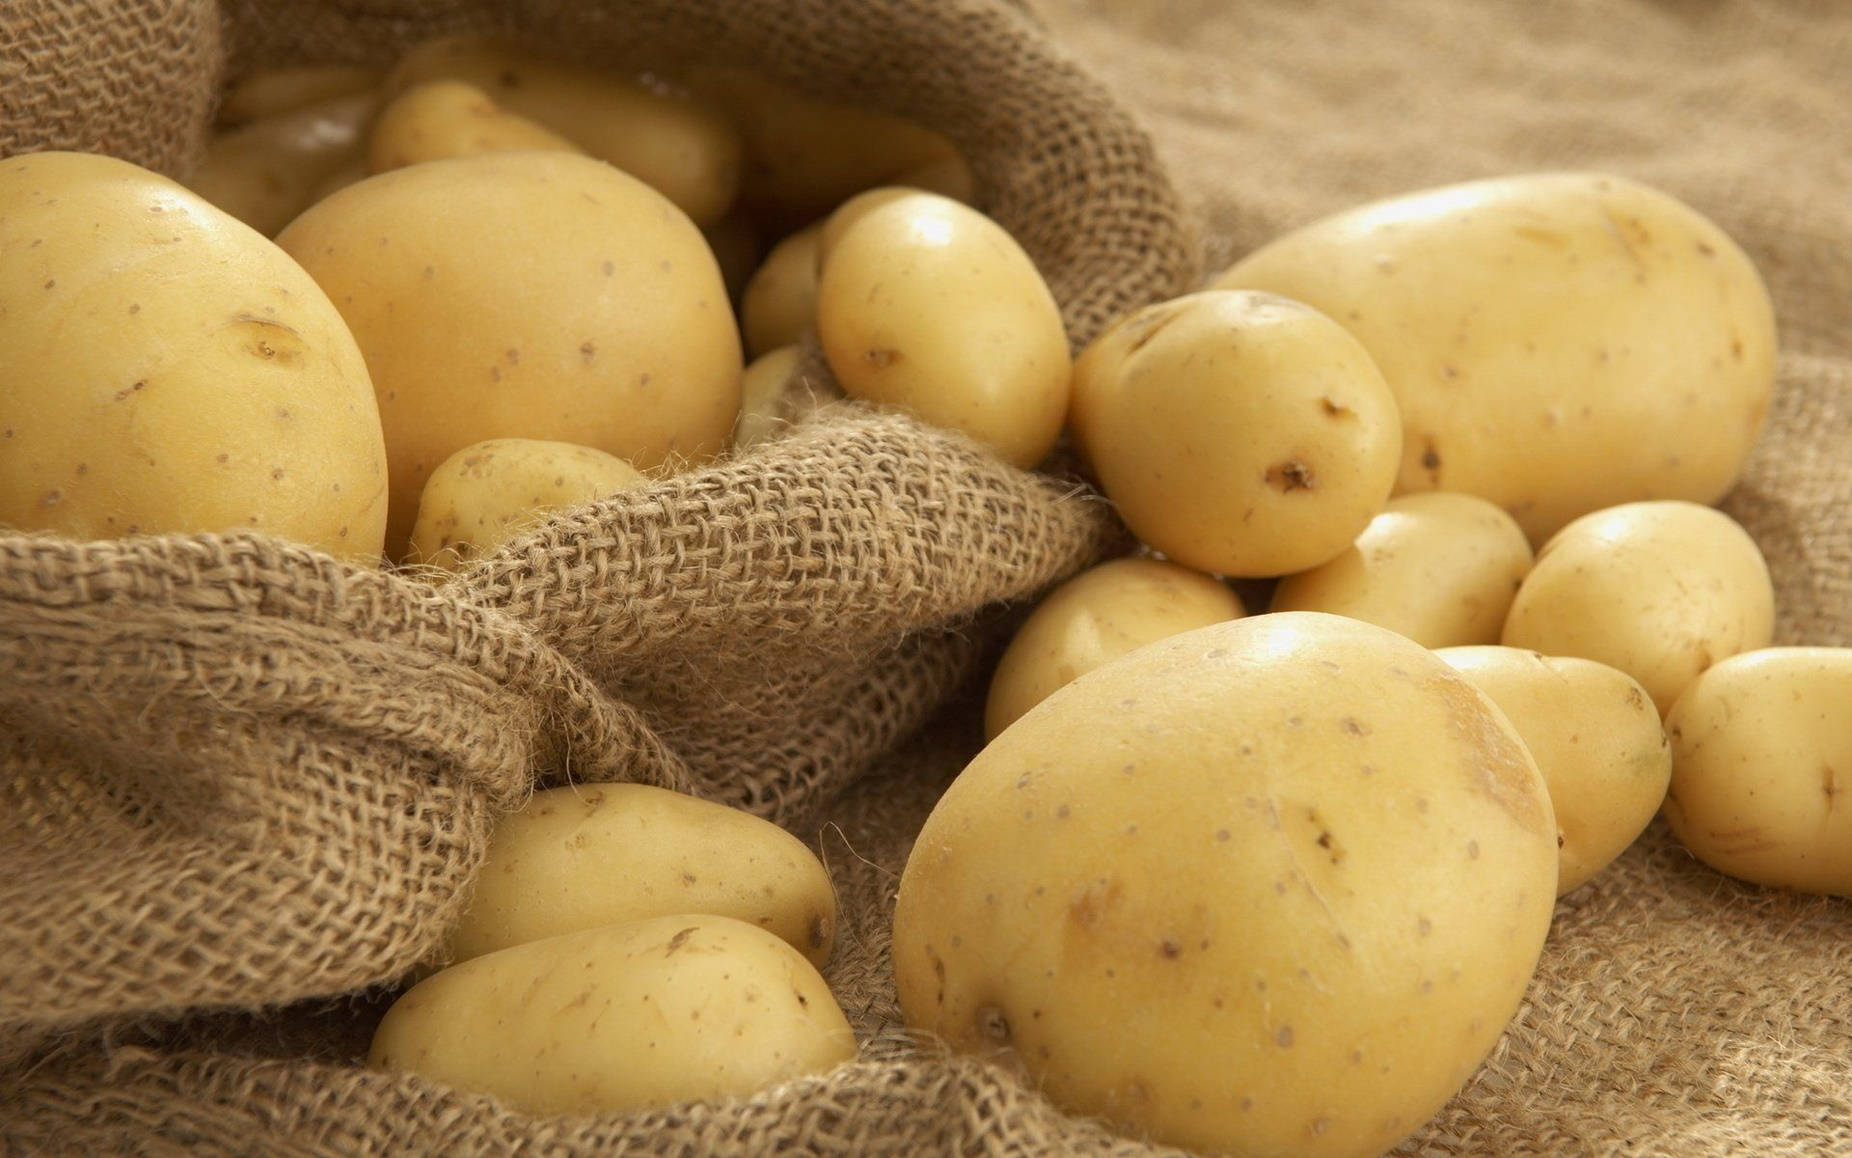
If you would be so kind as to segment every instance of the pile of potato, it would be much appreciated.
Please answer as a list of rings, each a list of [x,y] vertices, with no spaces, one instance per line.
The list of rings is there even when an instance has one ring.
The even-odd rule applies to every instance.
[[[0,524],[87,538],[251,527],[359,562],[459,567],[539,516],[774,437],[797,414],[788,385],[813,337],[841,392],[961,433],[1026,469],[1067,445],[1147,549],[1074,577],[1033,609],[993,674],[982,751],[932,812],[902,876],[894,929],[894,972],[907,1020],[952,1045],[1019,1068],[1057,1104],[1169,1144],[1246,1153],[1375,1155],[1419,1128],[1479,1066],[1519,1006],[1561,895],[1594,878],[1661,812],[1697,856],[1749,881],[1852,896],[1852,823],[1835,799],[1852,764],[1852,652],[1770,646],[1775,597],[1756,543],[1713,505],[1741,475],[1774,387],[1776,326],[1760,276],[1729,236],[1672,197],[1615,176],[1546,173],[1444,188],[1366,206],[1281,237],[1190,294],[1131,313],[1073,356],[1054,297],[1016,240],[974,208],[970,171],[939,135],[723,72],[645,84],[563,66],[480,37],[418,47],[388,75],[321,67],[254,76],[226,96],[226,128],[189,189],[110,158],[48,152],[0,160]],[[822,978],[836,918],[827,874],[806,847],[763,821],[655,789],[606,784],[545,792],[502,823],[463,922],[380,1026],[371,1064],[495,1094],[530,1112],[590,1112],[744,1093],[851,1058],[855,1039]]]

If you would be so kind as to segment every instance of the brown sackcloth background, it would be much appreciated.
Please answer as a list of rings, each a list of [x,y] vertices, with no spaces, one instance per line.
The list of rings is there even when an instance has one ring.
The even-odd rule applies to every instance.
[[[23,1153],[1146,1155],[1161,1152],[1065,1117],[997,1069],[935,1054],[899,1029],[885,950],[892,891],[913,830],[978,742],[967,690],[995,634],[985,609],[1020,600],[1120,542],[1109,515],[1068,483],[999,468],[955,440],[845,408],[753,456],[568,515],[447,590],[350,570],[265,540],[179,537],[91,547],[0,537],[0,1146]],[[971,154],[988,206],[1031,245],[1081,338],[1118,310],[1189,284],[1166,168],[1198,229],[1204,270],[1327,210],[1425,185],[1542,167],[1605,167],[1667,188],[1741,240],[1769,280],[1784,333],[1779,396],[1751,473],[1726,505],[1755,532],[1777,576],[1781,641],[1852,645],[1852,84],[1852,10],[1826,0],[1491,0],[1038,2],[1045,29],[975,0],[737,3],[385,0],[229,5],[222,28],[204,0],[16,0],[0,11],[0,147],[101,147],[179,172],[196,149],[218,70],[288,59],[374,59],[425,31],[509,22],[592,60],[685,54],[738,61],[941,126]],[[397,975],[426,951],[466,885],[493,810],[519,799],[531,778],[645,777],[737,801],[818,840],[845,905],[842,941],[827,975],[866,1044],[855,1064],[739,1102],[588,1119],[533,1119],[417,1081],[354,1067]],[[1411,1154],[1852,1155],[1852,905],[1737,885],[1696,864],[1656,826],[1614,868],[1563,902],[1528,1002],[1475,1081],[1402,1149]],[[1121,107],[1149,127],[1161,170]]]

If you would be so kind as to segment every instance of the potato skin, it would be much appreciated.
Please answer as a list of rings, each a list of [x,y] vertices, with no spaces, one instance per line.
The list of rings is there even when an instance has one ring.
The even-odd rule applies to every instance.
[[[709,913],[749,922],[777,934],[821,970],[834,946],[837,917],[836,900],[827,870],[806,845],[780,827],[742,810],[649,785],[614,783],[578,785],[537,792],[521,809],[499,820],[467,911],[446,941],[447,958],[461,961],[516,944],[599,925],[673,914]]]
[[[1667,194],[1621,177],[1598,173],[1535,173],[1426,190],[1349,210],[1291,232],[1240,260],[1213,283],[1217,287],[1267,290],[1310,303],[1343,324],[1368,348],[1397,397],[1405,430],[1397,493],[1443,489],[1479,494],[1512,512],[1536,544],[1582,513],[1645,498],[1716,502],[1738,477],[1764,420],[1774,381],[1776,326],[1767,290],[1746,253],[1714,223]]]
[[[1675,763],[1664,811],[1674,835],[1701,860],[1723,873],[1759,884],[1852,898],[1852,810],[1846,798],[1852,779],[1852,648],[1771,646],[1729,657],[1694,679],[1666,717]]]
[[[942,1037],[954,1048],[1015,1061],[1057,1105],[1184,1148],[1258,1155],[1375,1156],[1420,1126],[1471,1074],[1513,1016],[1534,969],[1553,910],[1557,856],[1549,798],[1535,764],[1502,714],[1429,651],[1389,631],[1333,615],[1282,612],[1217,624],[1158,641],[1074,680],[1003,731],[953,782],[923,827],[900,880],[893,941],[899,1001],[909,1024]]]
[[[705,461],[723,450],[738,412],[741,357],[738,332],[715,259],[698,229],[660,194],[604,163],[569,153],[525,151],[432,161],[375,176],[341,190],[310,208],[277,237],[339,307],[367,359],[384,425],[393,492],[386,544],[394,559],[404,555],[425,479],[446,457],[472,442],[509,437],[576,442],[606,451],[646,472],[673,459]]]
[[[451,570],[494,550],[553,511],[596,500],[645,481],[643,475],[621,459],[594,448],[566,442],[525,439],[490,439],[462,448],[439,465],[425,483],[406,561]]]
[[[415,85],[398,94],[382,108],[368,140],[366,154],[369,171],[376,173],[424,161],[502,151],[539,150],[581,152],[574,143],[535,122],[499,107],[483,90],[462,81],[438,80]]]
[[[387,508],[387,472],[379,412],[360,349],[323,291],[277,246],[186,188],[129,163],[98,155],[46,151],[0,160],[0,489],[0,525],[83,538],[111,538],[135,533],[257,531],[282,536],[365,566],[379,560]]]
[[[394,1002],[376,1030],[367,1062],[371,1069],[412,1072],[445,1085],[495,1096],[529,1114],[580,1114],[629,1111],[699,1099],[744,1096],[794,1076],[820,1072],[855,1056],[854,1034],[820,974],[793,947],[755,926],[718,915],[671,915],[546,938],[472,959],[424,979]]]

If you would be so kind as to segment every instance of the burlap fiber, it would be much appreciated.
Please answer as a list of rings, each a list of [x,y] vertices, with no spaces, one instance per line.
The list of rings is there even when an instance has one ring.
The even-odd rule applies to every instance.
[[[886,953],[893,889],[914,830],[979,740],[968,681],[990,645],[982,610],[1024,597],[1120,541],[1100,505],[901,422],[838,409],[753,457],[574,514],[440,592],[256,540],[203,538],[89,546],[0,539],[0,1058],[0,1142],[16,1153],[1153,1155],[1165,1152],[1063,1116],[998,1069],[938,1054],[900,1029]],[[435,28],[508,27],[591,60],[699,58],[752,63],[788,81],[938,123],[971,153],[988,200],[1050,272],[1076,336],[1187,278],[1161,168],[1111,93],[1143,121],[1201,233],[1200,269],[1213,270],[1284,229],[1367,198],[1494,173],[1567,166],[1608,168],[1659,185],[1709,214],[1746,246],[1769,280],[1784,333],[1778,397],[1751,472],[1725,505],[1757,535],[1777,579],[1780,641],[1852,645],[1852,10],[1806,0],[1386,0],[1370,5],[1272,0],[1041,0],[1040,21],[973,3],[648,4],[402,0],[286,5],[243,0],[226,8],[224,70],[290,59],[370,59]],[[489,816],[540,779],[647,777],[744,803],[819,842],[845,907],[842,941],[826,974],[865,1043],[856,1064],[738,1102],[592,1119],[530,1119],[478,1098],[354,1066],[399,970],[419,955],[468,876]],[[1852,1155],[1852,905],[1735,884],[1696,863],[1657,824],[1617,865],[1563,902],[1525,1007],[1473,1083],[1398,1152],[1411,1154]],[[119,91],[75,75],[40,88],[7,71],[0,148],[115,139],[122,153],[179,172],[197,145],[198,121],[112,106],[73,128],[69,92]],[[110,5],[26,0],[0,14],[0,35],[111,77],[148,66],[75,51],[48,30]],[[146,53],[148,19],[219,69],[219,27],[182,0],[102,17]],[[196,76],[148,99],[200,110]]]

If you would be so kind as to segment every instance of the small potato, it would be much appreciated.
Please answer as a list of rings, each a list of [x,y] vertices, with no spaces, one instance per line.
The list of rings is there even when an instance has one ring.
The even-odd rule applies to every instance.
[[[1080,675],[1145,644],[1192,629],[1243,616],[1246,610],[1236,592],[1216,579],[1160,559],[1129,557],[1104,562],[1066,581],[1047,594],[1017,630],[991,677],[985,717],[985,739],[992,739],[1031,708]]]
[[[1495,703],[1505,713],[1535,759],[1549,787],[1557,825],[1559,847],[1558,896],[1580,887],[1623,852],[1657,814],[1671,776],[1672,752],[1651,699],[1635,679],[1612,667],[1577,657],[1551,657],[1499,645],[1442,648],[1435,653]]]
[[[723,218],[738,195],[742,147],[738,133],[722,115],[691,99],[608,73],[538,57],[507,42],[490,36],[456,35],[426,42],[405,53],[384,84],[389,96],[424,82],[443,79],[462,80],[485,92],[499,107],[538,123],[577,144],[583,151],[635,176],[663,194],[700,226]]]
[[[1057,442],[1068,405],[1072,367],[1060,309],[1031,259],[1008,233],[981,213],[948,198],[921,192],[894,199],[866,213],[839,238],[819,281],[816,322],[821,344],[831,369],[848,395],[905,411],[931,424],[964,432],[1016,465],[1029,468],[1042,460]]]
[[[511,946],[564,933],[650,917],[699,913],[731,917],[761,927],[785,940],[821,970],[834,946],[837,906],[828,872],[808,846],[778,826],[742,810],[649,785],[616,783],[567,787],[537,792],[521,809],[502,818],[495,828],[469,907],[447,941],[446,958],[458,962]]]
[[[346,97],[374,93],[382,80],[382,74],[374,69],[344,65],[302,65],[268,69],[250,74],[230,87],[221,101],[217,119],[220,127],[233,128],[259,120],[287,115],[305,107]]]
[[[624,460],[594,448],[565,442],[511,438],[484,440],[457,451],[435,469],[425,483],[406,561],[455,570],[466,562],[490,553],[549,512],[596,500],[644,481],[644,476]]]
[[[1691,682],[1667,716],[1674,766],[1664,812],[1674,835],[1698,858],[1719,871],[1757,884],[1852,898],[1852,808],[1844,798],[1852,788],[1852,648],[1774,647],[1746,652],[1721,661]]]
[[[273,236],[316,200],[331,176],[363,159],[366,134],[379,104],[376,97],[369,92],[308,105],[287,113],[254,121],[210,140],[202,165],[190,175],[187,185],[211,203],[265,235]]]
[[[1738,477],[1765,418],[1775,376],[1776,324],[1768,292],[1748,255],[1714,223],[1667,193],[1602,173],[1531,173],[1425,190],[1347,210],[1284,235],[1239,261],[1212,284],[1217,288],[1265,290],[1305,301],[1348,328],[1368,350],[1397,397],[1404,433],[1397,492],[1444,489],[1480,495],[1509,510],[1537,544],[1577,516],[1624,502],[1652,499],[1719,500]]]
[[[1342,553],[1385,505],[1393,485],[1401,435],[1394,399],[1364,348],[1334,322],[1309,307],[1268,294],[1218,291],[1188,295],[1132,313],[1097,337],[1076,363],[1071,431],[1127,526],[1149,546],[1196,570],[1238,577],[1270,577],[1313,568]]]
[[[435,81],[413,86],[396,96],[382,109],[369,138],[367,156],[370,171],[377,173],[425,161],[500,151],[547,150],[577,153],[583,151],[570,141],[535,122],[501,108],[478,87],[459,81]]]
[[[1640,681],[1664,716],[1689,681],[1724,657],[1768,645],[1773,630],[1774,596],[1767,565],[1747,532],[1721,511],[1689,502],[1670,500],[1629,503],[1586,515],[1568,524],[1545,544],[1516,595],[1501,636],[1502,644],[1560,656],[1581,656],[1616,667]]]
[[[755,357],[800,341],[816,320],[819,228],[809,227],[787,237],[775,244],[748,281],[741,302],[742,323],[748,352]]]
[[[500,950],[443,970],[412,987],[388,1009],[373,1038],[367,1065],[377,1070],[410,1072],[454,1088],[491,1095],[526,1114],[558,1115],[632,1111],[690,1101],[746,1096],[793,1077],[822,1072],[856,1055],[855,1036],[830,990],[811,963],[776,935],[722,915],[670,915],[565,934]]]
[[[1532,563],[1533,553],[1521,527],[1505,511],[1478,497],[1448,492],[1430,492],[1392,498],[1348,549],[1318,567],[1282,578],[1271,597],[1270,610],[1322,611],[1348,616],[1389,628],[1431,648],[1496,643],[1515,592]]]

